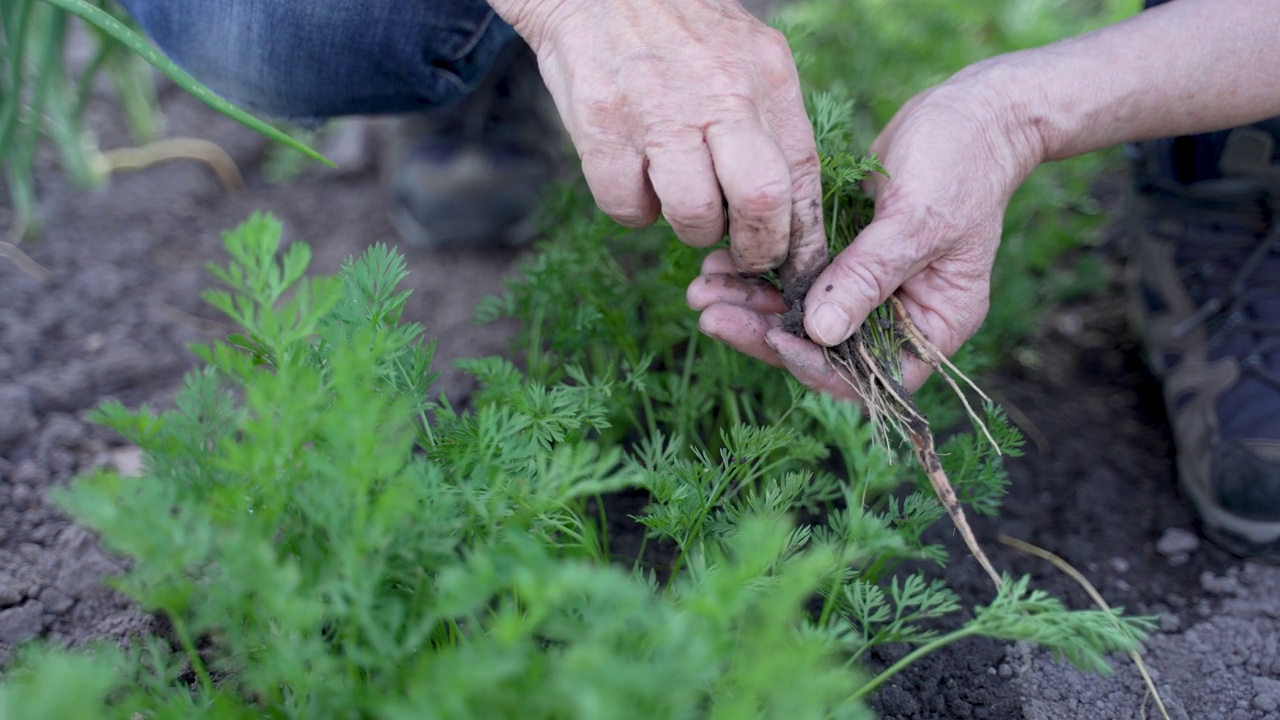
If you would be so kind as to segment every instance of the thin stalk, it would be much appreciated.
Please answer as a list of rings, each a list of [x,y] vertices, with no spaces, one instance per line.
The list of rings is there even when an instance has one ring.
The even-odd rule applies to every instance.
[[[846,702],[856,701],[872,693],[887,680],[926,655],[948,644],[967,637],[980,634],[979,629],[969,626],[939,637],[918,647],[862,686],[856,691],[850,695]]]
[[[1048,561],[1078,584],[1089,596],[1094,603],[1105,612],[1110,612],[1111,608],[1091,582],[1080,572],[1059,556],[1049,551],[1026,542],[1009,536],[1001,535],[998,540],[1006,545]],[[1170,720],[1170,715],[1140,653],[1136,650],[1129,650],[1128,654],[1139,672],[1149,693],[1153,698],[1164,720]],[[1120,624],[1112,616],[1112,624],[1120,630]]]
[[[9,157],[8,146],[20,121],[20,109],[22,102],[24,63],[27,29],[34,0],[14,0],[9,15],[13,22],[0,18],[0,26],[3,30],[8,51],[9,72],[8,85],[0,109],[0,157]]]
[[[835,609],[835,597],[841,586],[841,578],[839,573],[834,573],[829,591],[825,594],[823,605],[819,615],[817,626],[819,629],[827,627],[831,612]]]
[[[8,181],[13,212],[13,224],[10,230],[11,242],[15,245],[40,227],[37,202],[32,174],[33,166],[33,142],[24,145],[20,140],[5,157],[5,168]]]
[[[82,116],[92,95],[94,82],[110,58],[118,50],[119,45],[105,37],[99,32],[94,32],[97,36],[97,47],[90,61],[78,79],[76,84],[75,101],[73,107],[78,116]]]
[[[697,519],[680,543],[681,551],[671,570],[671,576],[674,577],[683,564],[684,559],[688,552],[688,547],[695,539],[701,537],[701,528],[712,510],[725,496],[728,489],[734,482],[743,478],[747,473],[740,472],[735,468],[730,468],[721,479],[701,507]]]
[[[116,54],[105,68],[134,141],[140,143],[157,141],[164,133],[164,117],[160,112],[155,87],[142,61],[130,54]]]
[[[76,184],[85,187],[97,187],[105,178],[105,174],[95,172],[89,159],[81,128],[81,117],[74,109],[62,50],[66,42],[68,16],[64,13],[50,10],[42,42],[53,51],[49,56],[47,66],[41,69],[38,80],[42,102],[36,106],[38,112],[42,110],[45,115],[43,123],[59,152],[64,170]]]
[[[594,495],[597,512],[599,525],[599,532],[598,537],[600,544],[602,559],[606,565],[610,560],[610,544],[607,513],[605,508],[603,495],[598,493]]]
[[[700,333],[692,333],[689,337],[687,345],[685,357],[681,373],[681,386],[682,396],[687,396],[692,381],[693,367],[697,359],[696,351],[698,340]]]
[[[176,635],[178,636],[179,642],[187,656],[204,692],[211,698],[215,695],[214,685],[206,667],[196,648],[188,631],[185,622],[175,614],[169,614]]]
[[[220,97],[166,57],[143,37],[109,13],[83,0],[42,0],[50,5],[75,15],[95,26],[126,46],[189,93],[215,110],[232,118],[271,139],[331,167],[335,164],[317,151],[301,143],[287,134]]]

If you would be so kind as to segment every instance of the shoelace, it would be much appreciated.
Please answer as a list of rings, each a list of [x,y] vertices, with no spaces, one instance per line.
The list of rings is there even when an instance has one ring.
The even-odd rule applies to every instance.
[[[1194,313],[1171,329],[1172,336],[1178,339],[1203,326],[1210,327],[1209,347],[1218,347],[1234,334],[1245,338],[1249,349],[1237,359],[1242,370],[1280,389],[1280,373],[1267,366],[1266,357],[1280,350],[1280,315],[1269,320],[1252,310],[1267,300],[1280,301],[1280,219],[1276,216],[1280,203],[1280,188],[1273,182],[1250,178],[1219,181],[1200,187],[1161,187],[1153,180],[1146,196],[1161,213],[1201,225],[1219,225],[1237,231],[1208,237],[1193,232],[1179,241],[1205,246],[1193,253],[1197,258],[1191,265],[1189,281],[1199,283],[1210,292]],[[1214,277],[1216,267],[1239,263],[1230,276]],[[1268,258],[1276,262],[1269,268],[1263,267]]]

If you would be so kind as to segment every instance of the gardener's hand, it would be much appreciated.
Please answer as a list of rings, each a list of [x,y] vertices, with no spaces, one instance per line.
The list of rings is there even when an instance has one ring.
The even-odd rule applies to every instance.
[[[496,0],[490,4],[528,41],[538,57],[541,72],[580,156],[586,180],[601,210],[631,228],[651,225],[661,212],[683,242],[703,248],[720,240],[728,229],[734,266],[744,272],[760,272],[777,267],[790,256],[788,267],[815,263],[826,255],[820,204],[820,167],[793,59],[784,36],[752,17],[736,0]]]
[[[703,265],[703,274],[688,289],[688,303],[701,312],[701,330],[769,363],[784,365],[808,386],[850,398],[853,394],[824,358],[820,345],[832,346],[844,341],[874,308],[896,292],[918,326],[940,351],[950,355],[978,329],[988,309],[990,272],[1001,233],[1003,214],[1012,192],[1044,155],[1033,133],[1019,132],[1019,118],[1006,116],[1004,108],[1014,107],[987,84],[973,82],[968,72],[917,96],[901,109],[872,145],[889,175],[877,176],[866,184],[877,200],[874,221],[822,272],[807,295],[805,327],[812,342],[793,337],[780,328],[777,314],[786,309],[777,293],[757,281],[736,277],[723,256],[712,254]],[[926,380],[930,368],[912,357],[904,358],[905,384],[914,391]]]

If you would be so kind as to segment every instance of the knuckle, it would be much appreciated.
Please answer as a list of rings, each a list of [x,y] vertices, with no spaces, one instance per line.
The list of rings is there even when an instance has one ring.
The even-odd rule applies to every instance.
[[[738,214],[750,218],[767,217],[776,214],[780,211],[789,209],[791,202],[792,188],[789,180],[776,179],[768,181],[748,190],[737,200],[735,209]]]
[[[585,92],[577,105],[578,113],[581,118],[583,126],[590,129],[615,127],[627,109],[625,100],[619,93],[603,91]]]
[[[598,202],[601,211],[623,226],[630,228],[642,228],[652,224],[654,219],[651,212],[645,207],[632,203],[611,203],[607,205],[603,202]]]
[[[673,225],[680,225],[695,229],[712,230],[721,225],[723,221],[723,207],[719,198],[705,198],[700,200],[694,199],[672,199],[664,202],[664,214]]]
[[[771,59],[775,61],[784,59],[789,63],[793,61],[793,57],[789,41],[783,32],[773,27],[766,26],[761,29],[764,46],[772,53]]]
[[[791,169],[794,179],[795,191],[797,195],[806,195],[819,196],[821,189],[821,161],[816,150],[808,150],[791,161]]]

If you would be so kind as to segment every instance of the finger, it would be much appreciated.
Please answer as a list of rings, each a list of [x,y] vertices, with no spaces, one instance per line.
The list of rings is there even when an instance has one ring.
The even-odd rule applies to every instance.
[[[737,267],[744,272],[763,272],[777,267],[787,258],[791,220],[791,180],[786,161],[774,138],[754,119],[711,124],[706,131],[706,138],[719,183],[728,206],[730,249]]]
[[[718,249],[706,255],[701,266],[700,277],[694,281],[687,292],[687,299],[691,304],[696,301],[704,307],[719,301],[742,305],[762,313],[785,313],[789,308],[781,297],[781,293],[770,283],[754,275],[745,274],[738,270],[727,249]],[[741,284],[723,280],[717,285],[713,280],[712,287],[700,290],[694,287],[705,276],[725,276],[747,281]],[[706,297],[711,293],[722,290],[735,289],[739,294],[731,299],[728,295],[718,295],[714,298]]]
[[[693,280],[687,289],[686,300],[691,309],[703,310],[712,305],[724,303],[740,306],[761,314],[782,314],[787,312],[788,308],[781,295],[771,283],[759,277],[744,277],[739,274],[703,274]]]
[[[789,287],[799,278],[812,275],[826,266],[828,258],[828,247],[823,217],[821,164],[817,150],[811,122],[805,110],[798,76],[785,86],[793,88],[790,98],[782,100],[777,106],[780,114],[770,122],[789,169],[792,192],[791,222],[788,241],[788,258],[779,270],[784,287]],[[796,72],[793,64],[789,65],[792,75]]]
[[[779,327],[781,320],[775,315],[763,315],[740,306],[729,304],[715,304],[706,308],[699,317],[699,328],[704,334],[726,343],[740,352],[765,362],[776,367],[782,367],[780,359],[766,341],[766,335],[774,328]]]
[[[803,384],[812,389],[844,400],[861,401],[850,384],[844,379],[827,358],[822,348],[809,341],[794,336],[779,327],[766,334],[765,343],[774,352],[785,368]]]
[[[909,278],[924,268],[934,258],[922,249],[927,246],[895,219],[875,220],[819,275],[806,297],[805,312],[805,329],[810,338],[823,345],[834,346],[846,340],[874,309],[883,302]]]
[[[703,274],[742,274],[733,261],[730,251],[722,248],[714,250],[705,257],[702,263],[700,273]]]
[[[695,247],[707,247],[721,240],[725,233],[724,202],[708,150],[700,133],[693,132],[687,137],[666,140],[660,144],[651,145],[646,148],[649,181],[660,203],[662,213],[682,242]]]
[[[660,205],[647,177],[644,158],[632,148],[615,144],[602,144],[582,153],[582,169],[589,188],[601,211],[626,227],[638,228],[650,226],[658,217]]]

